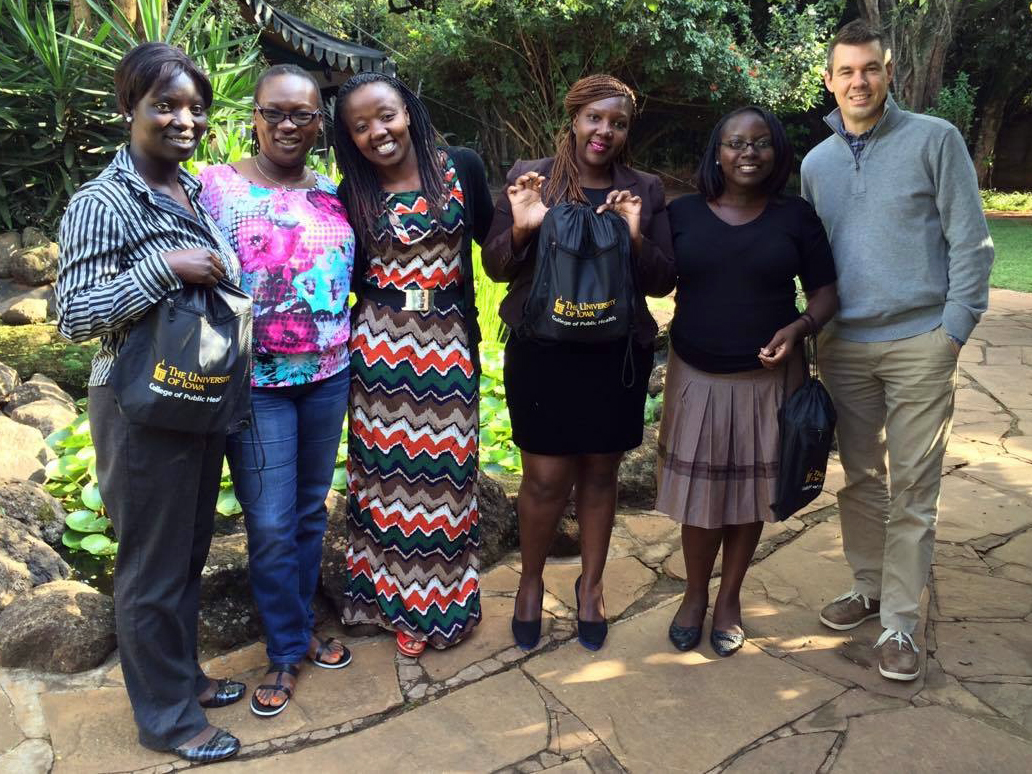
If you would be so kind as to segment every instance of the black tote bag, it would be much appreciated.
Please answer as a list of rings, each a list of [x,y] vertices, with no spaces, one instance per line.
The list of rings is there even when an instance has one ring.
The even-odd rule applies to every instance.
[[[832,399],[816,374],[816,343],[811,336],[805,341],[802,362],[804,377],[803,384],[790,395],[785,396],[779,415],[780,435],[780,455],[775,502],[770,505],[778,520],[785,520],[816,498],[823,488],[837,416]],[[786,388],[788,366],[784,373]]]
[[[214,286],[188,285],[167,295],[134,324],[114,362],[109,381],[120,409],[130,422],[147,426],[200,434],[235,431],[247,423],[250,410],[251,329],[252,298],[226,279]]]
[[[541,341],[589,343],[618,341],[629,338],[633,329],[635,295],[630,257],[630,239],[628,227],[623,219],[611,211],[597,214],[591,206],[575,203],[562,203],[549,209],[540,228],[536,261],[530,292],[524,306],[524,323],[519,334]]]

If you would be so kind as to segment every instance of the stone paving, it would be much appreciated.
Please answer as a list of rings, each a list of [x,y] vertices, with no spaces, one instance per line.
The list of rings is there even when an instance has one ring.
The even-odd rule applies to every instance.
[[[550,561],[546,573],[546,616],[542,643],[529,655],[513,647],[508,625],[520,562],[513,555],[483,575],[484,621],[469,641],[449,651],[426,653],[419,661],[398,656],[389,636],[348,640],[355,662],[342,671],[306,669],[290,707],[274,720],[253,717],[245,703],[208,713],[214,723],[231,729],[245,744],[239,757],[215,767],[224,772],[336,771],[607,772],[1026,772],[1032,769],[1032,295],[993,290],[990,309],[961,355],[961,385],[944,474],[937,549],[920,642],[924,672],[912,684],[882,680],[872,644],[881,630],[876,620],[843,634],[822,628],[815,617],[819,607],[850,586],[834,494],[843,483],[841,469],[833,459],[825,493],[803,513],[767,529],[742,593],[748,644],[734,658],[718,659],[706,643],[691,653],[675,652],[664,634],[683,587],[684,569],[677,526],[653,512],[620,513],[605,577],[610,636],[601,652],[587,652],[574,639],[576,559]],[[117,663],[70,678],[9,671],[0,674],[0,772],[168,771],[186,766],[183,761],[138,747]],[[258,683],[264,663],[263,645],[256,643],[207,662],[208,673]]]

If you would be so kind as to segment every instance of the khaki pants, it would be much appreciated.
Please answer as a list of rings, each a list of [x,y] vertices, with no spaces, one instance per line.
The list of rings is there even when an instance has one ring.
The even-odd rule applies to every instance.
[[[838,494],[845,555],[853,570],[857,592],[881,601],[881,624],[886,628],[912,633],[918,625],[920,600],[931,567],[943,455],[951,429],[958,360],[942,327],[930,332],[902,340],[866,343],[848,341],[831,334],[823,335],[818,350],[819,372],[834,402],[838,417],[837,438],[846,484]]]

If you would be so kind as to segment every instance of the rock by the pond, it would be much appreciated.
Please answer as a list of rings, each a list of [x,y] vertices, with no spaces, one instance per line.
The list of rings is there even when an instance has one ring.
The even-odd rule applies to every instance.
[[[41,584],[66,579],[71,569],[58,554],[40,538],[34,535],[32,528],[14,519],[0,516],[0,607],[6,607],[18,596]]]
[[[43,436],[39,429],[31,426],[19,423],[4,414],[0,414],[0,456],[7,450],[15,450],[37,459],[40,463],[44,464],[53,458],[54,454],[46,444]],[[0,464],[0,472],[6,469]]]
[[[654,367],[649,380],[647,390],[649,395],[654,397],[662,393],[664,389],[667,367],[667,363],[659,363]]]
[[[0,362],[0,404],[5,403],[14,389],[18,387],[21,383],[20,376],[14,368],[4,363]]]
[[[71,581],[56,581],[41,585],[15,600],[0,613],[0,663],[5,667],[32,668],[52,672],[71,673],[93,668],[101,664],[116,647],[114,605],[111,598],[82,583]]]
[[[0,319],[4,318],[9,311],[20,305],[19,309],[38,310],[32,314],[37,315],[42,313],[46,319],[54,319],[56,315],[56,296],[53,284],[46,284],[39,286],[31,286],[16,283],[10,280],[0,280]],[[32,303],[24,305],[25,300]],[[9,324],[16,324],[10,321],[5,320]]]
[[[348,543],[348,533],[346,521],[347,495],[331,489],[326,499],[326,505],[328,513],[327,529],[324,537],[320,576],[320,587],[323,594],[332,604],[338,616],[343,612],[344,593],[347,583],[346,559]]]
[[[199,648],[205,651],[225,651],[243,642],[257,639],[261,632],[261,622],[253,601],[249,579],[246,535],[239,534],[213,538],[206,564],[202,572],[199,627]]]
[[[76,411],[62,402],[46,399],[23,405],[13,410],[10,415],[13,420],[36,428],[45,436],[65,427],[71,423],[77,416]]]
[[[21,236],[21,247],[26,248],[49,245],[51,241],[40,229],[30,226],[23,229]]]
[[[549,556],[556,557],[563,557],[576,556],[580,554],[580,537],[579,522],[576,516],[574,507],[570,503],[565,510],[561,519],[549,550]]]
[[[0,471],[13,478],[40,483],[45,483],[46,478],[45,467],[39,459],[16,448],[2,447],[0,451]],[[4,506],[0,505],[0,510]]]
[[[13,519],[25,525],[33,535],[52,545],[59,543],[64,530],[64,522],[65,512],[60,502],[50,494],[38,483],[7,478],[0,480],[0,505],[7,519]]]
[[[482,570],[488,568],[519,545],[517,515],[513,505],[502,486],[487,474],[481,471],[478,475],[477,494],[481,543],[480,561]]]
[[[24,247],[14,253],[10,260],[10,272],[12,279],[21,284],[37,286],[55,282],[57,277],[57,272],[59,249],[57,243],[48,243],[32,247]]]
[[[17,232],[5,232],[0,235],[0,278],[10,278],[10,264],[13,253],[22,248],[21,235]]]
[[[656,461],[658,449],[658,438],[659,428],[658,424],[644,426],[643,444],[625,455],[620,465],[618,477],[618,500],[621,505],[634,507],[649,508],[654,507],[656,496]]]
[[[41,374],[34,374],[29,380],[15,387],[9,395],[3,411],[10,416],[14,410],[24,405],[43,400],[50,400],[64,405],[74,411],[74,399],[51,379]]]
[[[212,541],[207,561],[202,573],[198,635],[198,648],[205,652],[223,652],[244,643],[256,640],[263,632],[261,618],[253,600],[248,569],[247,537],[245,533],[215,537]],[[323,595],[317,593],[313,600],[316,626],[321,626],[332,617],[336,617],[331,604]]]
[[[48,304],[45,299],[33,298],[19,300],[0,316],[0,320],[7,325],[19,325],[38,324],[46,321],[48,308]]]

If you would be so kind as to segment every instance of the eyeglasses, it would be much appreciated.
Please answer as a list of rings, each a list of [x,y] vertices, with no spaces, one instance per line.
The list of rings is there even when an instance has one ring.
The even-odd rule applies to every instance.
[[[773,144],[771,139],[765,137],[751,142],[736,138],[726,142],[718,143],[735,151],[742,151],[747,147],[751,147],[758,151],[766,150],[772,148]]]
[[[284,119],[289,117],[291,121],[295,126],[300,127],[307,126],[319,116],[320,112],[302,111],[294,111],[289,113],[273,108],[264,108],[255,104],[255,110],[257,110],[265,121],[271,124],[276,125],[280,124]]]

